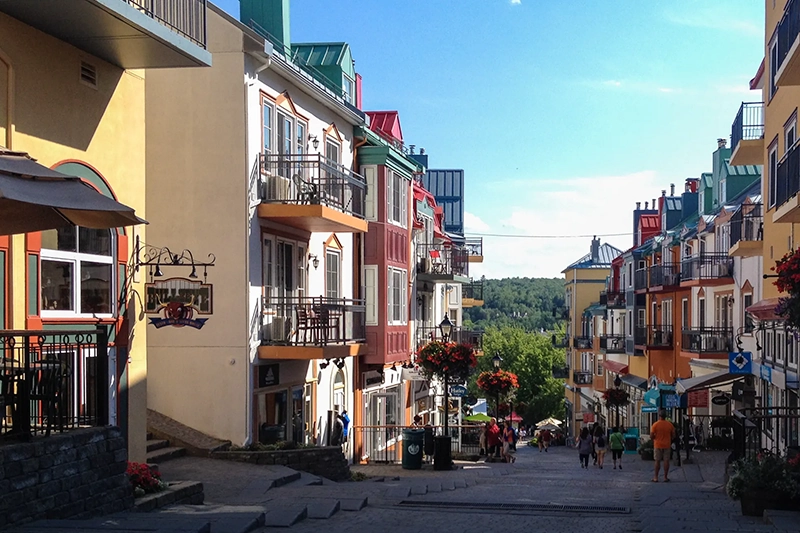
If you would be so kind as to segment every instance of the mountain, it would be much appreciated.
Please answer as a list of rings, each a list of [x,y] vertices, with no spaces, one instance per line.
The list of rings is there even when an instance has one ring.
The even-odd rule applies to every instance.
[[[504,278],[504,279],[484,279],[484,306],[464,308],[464,324],[466,328],[485,329],[489,326],[500,328],[504,326],[512,326],[521,328],[527,331],[553,330],[561,318],[564,307],[564,280],[559,278]]]

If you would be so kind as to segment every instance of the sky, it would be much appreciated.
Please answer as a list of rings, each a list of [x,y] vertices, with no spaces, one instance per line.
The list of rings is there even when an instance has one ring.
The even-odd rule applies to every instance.
[[[686,179],[710,171],[717,138],[729,138],[731,125],[742,101],[761,101],[761,92],[748,90],[764,54],[764,2],[751,0],[614,0],[328,0],[295,0],[291,5],[291,41],[296,42],[346,41],[350,44],[358,73],[362,75],[364,110],[398,110],[405,143],[425,148],[431,168],[464,168],[466,235],[563,236],[550,238],[484,236],[484,263],[469,265],[472,277],[560,277],[562,269],[589,252],[592,234],[623,250],[632,247],[632,212],[636,202],[651,201],[674,184],[681,193]],[[213,2],[238,18],[239,0],[217,0]]]

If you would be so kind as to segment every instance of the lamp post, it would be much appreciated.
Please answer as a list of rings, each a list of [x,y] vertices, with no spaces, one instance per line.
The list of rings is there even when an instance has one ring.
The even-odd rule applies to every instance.
[[[449,385],[447,372],[443,372],[444,400],[444,416],[443,435],[434,438],[434,470],[450,470],[452,467],[452,453],[451,449],[452,443],[448,428],[449,410]],[[446,313],[444,318],[439,325],[443,343],[449,343],[454,325]]]
[[[444,377],[444,434],[448,435],[449,404],[448,376],[446,372],[443,377]],[[444,318],[439,325],[443,343],[448,343],[452,333],[452,329],[454,325],[447,314],[445,314]]]
[[[619,390],[621,386],[622,382],[621,378],[618,373],[616,377],[614,380],[614,385],[617,390]],[[615,405],[616,411],[616,426],[619,430],[620,419],[619,414],[619,405],[617,404]]]
[[[503,360],[498,351],[492,359],[493,366],[496,371],[500,369]],[[499,420],[499,390],[496,393],[496,415]]]

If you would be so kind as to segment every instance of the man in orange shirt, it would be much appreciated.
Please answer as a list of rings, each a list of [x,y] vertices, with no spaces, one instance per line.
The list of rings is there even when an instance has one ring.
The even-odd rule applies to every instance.
[[[669,473],[671,445],[676,433],[674,425],[670,422],[666,420],[666,410],[660,410],[659,415],[659,420],[652,425],[650,436],[654,444],[654,449],[655,471],[652,481],[657,483],[661,462],[664,461],[664,481],[669,483],[668,473]]]

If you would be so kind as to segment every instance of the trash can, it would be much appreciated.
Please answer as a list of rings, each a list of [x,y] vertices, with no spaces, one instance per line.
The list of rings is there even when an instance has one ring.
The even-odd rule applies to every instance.
[[[403,429],[402,434],[402,469],[421,469],[422,465],[424,436],[425,432],[423,429]]]
[[[451,470],[452,468],[451,440],[451,436],[437,436],[433,439],[435,440],[434,461],[434,470]]]

